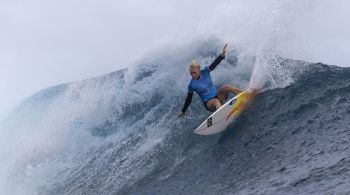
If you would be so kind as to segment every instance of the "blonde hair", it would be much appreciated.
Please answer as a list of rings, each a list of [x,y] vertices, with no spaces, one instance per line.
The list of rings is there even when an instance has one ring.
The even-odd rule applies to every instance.
[[[193,59],[191,64],[189,66],[190,71],[191,70],[196,69],[200,69],[200,63],[199,65],[195,59]]]

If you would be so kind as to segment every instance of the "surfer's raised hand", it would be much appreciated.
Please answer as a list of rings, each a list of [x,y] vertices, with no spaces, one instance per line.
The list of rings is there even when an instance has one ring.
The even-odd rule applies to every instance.
[[[228,51],[228,47],[227,42],[224,46],[223,50],[221,54],[221,56],[225,56],[226,52]]]

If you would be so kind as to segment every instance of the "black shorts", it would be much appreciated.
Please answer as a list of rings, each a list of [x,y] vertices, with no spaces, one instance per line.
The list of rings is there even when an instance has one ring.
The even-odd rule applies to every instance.
[[[207,110],[210,112],[214,112],[217,110],[215,109],[217,108],[213,107],[208,108],[207,106],[207,102],[212,99],[216,99],[214,98],[218,99],[217,94],[216,96],[210,99],[205,102],[203,102],[204,106],[206,109]]]

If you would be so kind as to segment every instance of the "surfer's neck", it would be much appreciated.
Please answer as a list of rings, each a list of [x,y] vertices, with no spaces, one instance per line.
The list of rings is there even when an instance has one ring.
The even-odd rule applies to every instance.
[[[200,74],[197,79],[193,78],[196,80],[199,80],[201,76]]]

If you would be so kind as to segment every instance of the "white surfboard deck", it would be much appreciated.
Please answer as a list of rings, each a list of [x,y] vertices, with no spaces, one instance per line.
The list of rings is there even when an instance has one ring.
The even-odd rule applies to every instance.
[[[237,119],[247,106],[253,99],[255,95],[250,92],[246,91],[239,94],[228,101],[223,105],[203,122],[201,125],[194,130],[194,133],[202,135],[209,135],[216,134],[223,131],[227,128],[229,124],[233,123]]]

